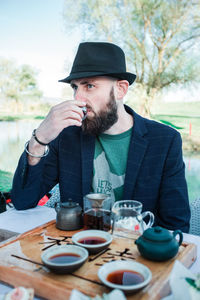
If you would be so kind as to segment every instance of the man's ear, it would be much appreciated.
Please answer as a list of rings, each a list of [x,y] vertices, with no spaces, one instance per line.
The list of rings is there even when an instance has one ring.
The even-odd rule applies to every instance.
[[[116,84],[117,86],[117,99],[119,100],[124,98],[128,91],[129,84],[127,80],[118,80]]]

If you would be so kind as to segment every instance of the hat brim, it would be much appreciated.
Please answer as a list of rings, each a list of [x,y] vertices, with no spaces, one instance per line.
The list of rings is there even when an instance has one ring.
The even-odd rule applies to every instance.
[[[135,80],[136,79],[136,75],[128,72],[122,73],[112,73],[94,72],[80,72],[78,73],[70,74],[69,76],[63,79],[59,80],[59,82],[62,82],[69,83],[73,80],[78,79],[90,77],[103,76],[109,76],[123,80],[127,80],[129,83],[130,86]]]

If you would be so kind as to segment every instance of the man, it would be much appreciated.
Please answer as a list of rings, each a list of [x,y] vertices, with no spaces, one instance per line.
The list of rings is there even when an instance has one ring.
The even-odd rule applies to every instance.
[[[70,198],[82,204],[83,196],[91,192],[101,192],[109,194],[115,201],[123,199],[134,199],[143,203],[143,210],[151,210],[155,215],[155,225],[159,225],[172,230],[180,229],[187,233],[189,229],[190,211],[182,155],[180,134],[172,128],[141,117],[128,107],[123,105],[123,99],[136,76],[131,73],[126,72],[125,56],[121,48],[111,43],[93,43],[89,42],[80,44],[69,76],[59,81],[70,83],[74,93],[74,100],[62,102],[52,108],[46,118],[34,132],[29,142],[26,143],[25,150],[20,159],[14,178],[12,192],[12,201],[16,209],[25,209],[35,207],[40,199],[59,182],[61,201],[66,201]],[[87,112],[86,119],[83,111],[86,106]]]

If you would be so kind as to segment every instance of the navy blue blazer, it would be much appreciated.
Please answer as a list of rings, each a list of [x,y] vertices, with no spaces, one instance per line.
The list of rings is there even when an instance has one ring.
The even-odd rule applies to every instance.
[[[134,116],[134,122],[128,155],[124,187],[123,199],[132,199],[137,200],[143,203],[143,211],[149,210],[153,212],[155,216],[155,225],[159,225],[172,230],[179,229],[185,232],[189,232],[190,211],[188,197],[187,186],[185,178],[185,167],[182,156],[182,143],[180,135],[177,131],[170,127],[151,120],[146,119],[136,114],[133,110],[126,106],[126,110]],[[91,187],[93,172],[93,163],[95,144],[95,137],[89,135],[83,134],[81,128],[75,126],[64,129],[56,139],[50,143],[50,154],[41,160],[36,166],[28,166],[26,153],[22,154],[14,176],[11,198],[15,208],[20,210],[35,207],[40,199],[58,183],[60,187],[61,201],[66,201],[70,198],[78,202],[82,205],[83,197],[91,191]]]

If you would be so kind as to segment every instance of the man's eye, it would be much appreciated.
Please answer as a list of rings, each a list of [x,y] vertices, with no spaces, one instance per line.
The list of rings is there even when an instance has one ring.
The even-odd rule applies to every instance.
[[[95,86],[91,84],[87,84],[88,89],[90,89],[94,87]]]
[[[72,89],[75,91],[77,90],[77,86],[75,84],[71,84]]]

